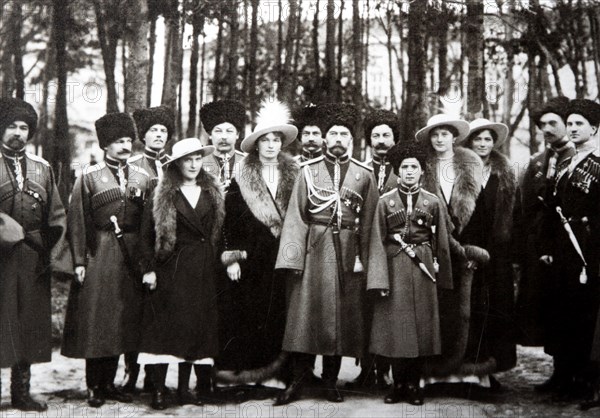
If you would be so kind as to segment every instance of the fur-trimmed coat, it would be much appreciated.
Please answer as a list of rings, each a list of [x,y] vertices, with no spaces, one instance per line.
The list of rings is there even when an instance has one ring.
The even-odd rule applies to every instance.
[[[152,198],[145,209],[142,224],[140,247],[142,254],[142,268],[144,272],[155,271],[157,278],[157,288],[146,297],[142,323],[139,351],[154,354],[167,354],[188,360],[194,360],[218,356],[218,324],[217,291],[215,271],[216,250],[224,217],[224,202],[222,186],[213,175],[201,169],[196,182],[202,188],[199,200],[194,208],[180,190],[176,166],[170,166],[159,183]]]
[[[439,289],[440,317],[442,337],[442,356],[429,361],[425,370],[425,376],[442,377],[454,374],[465,375],[473,374],[480,375],[495,372],[496,362],[492,359],[485,359],[481,362],[467,357],[468,344],[470,337],[472,302],[471,298],[474,275],[474,270],[467,268],[467,261],[474,260],[481,266],[489,262],[489,252],[483,248],[485,242],[483,238],[487,223],[482,223],[481,212],[476,213],[482,186],[482,176],[483,164],[481,158],[471,150],[457,147],[454,151],[455,180],[447,210],[448,226],[451,232],[450,241],[454,286],[453,290]],[[437,176],[437,159],[432,149],[423,175],[422,188],[437,194],[441,201],[445,202]]]
[[[232,181],[225,200],[226,214],[223,230],[224,250],[221,256],[219,303],[222,321],[220,327],[222,343],[218,365],[222,369],[232,370],[253,369],[266,366],[274,360],[280,352],[285,324],[285,281],[274,269],[282,227],[294,183],[299,171],[299,165],[283,151],[278,158],[279,181],[276,196],[272,196],[262,176],[262,163],[256,153],[251,153],[240,163],[238,176]],[[226,267],[236,262],[241,266],[241,279],[235,283],[227,277]]]

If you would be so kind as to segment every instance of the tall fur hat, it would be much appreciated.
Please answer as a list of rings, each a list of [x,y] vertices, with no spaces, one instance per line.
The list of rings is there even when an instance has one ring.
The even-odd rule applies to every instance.
[[[175,115],[172,109],[166,106],[159,106],[145,109],[138,109],[133,112],[133,117],[136,125],[139,138],[142,142],[145,142],[145,135],[150,128],[156,124],[166,126],[168,133],[167,141],[171,139],[174,132],[175,124]]]
[[[372,130],[377,126],[385,124],[391,128],[394,136],[394,142],[398,143],[400,136],[400,118],[393,112],[382,109],[370,110],[365,117],[364,124],[365,139],[367,144],[371,146],[371,142],[370,138]]]
[[[222,123],[228,122],[235,126],[239,133],[244,133],[245,127],[246,114],[244,105],[240,102],[236,100],[219,100],[204,104],[200,110],[200,118],[206,132],[210,135],[214,127]]]
[[[321,135],[324,136],[325,134],[324,118],[322,117],[321,110],[320,106],[311,103],[308,105],[297,109],[293,111],[292,115],[294,124],[298,130],[298,137],[300,138],[303,130],[305,126],[317,126],[321,131]]]
[[[582,116],[592,125],[598,127],[600,123],[600,104],[594,101],[587,99],[576,99],[571,101],[570,101],[565,112],[565,120],[572,114],[577,114]]]
[[[37,129],[38,116],[32,105],[20,99],[14,98],[0,98],[0,135],[3,135],[7,127],[12,123],[16,121],[20,121],[24,122],[28,125],[29,129],[28,139],[31,139]]]
[[[416,158],[419,162],[422,169],[425,169],[427,157],[426,143],[414,140],[409,140],[405,141],[399,141],[387,151],[387,158],[392,166],[395,173],[397,174],[402,161],[408,158]]]
[[[549,100],[533,113],[533,119],[536,125],[539,127],[541,117],[545,114],[549,113],[553,113],[559,115],[566,122],[566,111],[570,100],[564,96],[558,96]]]
[[[115,112],[106,114],[95,122],[95,126],[100,147],[105,148],[118,139],[124,137],[135,139],[136,131],[133,119],[128,113]]]
[[[354,105],[346,103],[328,103],[319,106],[320,111],[323,115],[325,129],[322,136],[325,136],[331,127],[335,125],[344,126],[349,129],[352,135],[356,137],[356,127],[360,121],[360,116],[358,110]]]

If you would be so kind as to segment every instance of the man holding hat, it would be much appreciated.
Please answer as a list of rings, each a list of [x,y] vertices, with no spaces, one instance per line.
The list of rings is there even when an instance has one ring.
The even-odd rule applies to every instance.
[[[136,260],[141,218],[145,201],[150,185],[150,176],[143,169],[127,164],[135,134],[135,128],[132,117],[125,113],[109,113],[95,122],[100,147],[105,150],[105,159],[103,163],[88,167],[76,181],[68,214],[69,237],[75,266],[76,279],[71,286],[65,322],[62,354],[68,357],[86,359],[86,380],[88,388],[88,404],[93,407],[100,407],[106,399],[131,402],[131,396],[115,388],[114,382],[120,354],[137,351],[143,294]]]
[[[172,139],[175,126],[174,127],[175,116],[172,110],[166,106],[160,106],[144,109],[139,109],[134,111],[133,116],[136,126],[139,139],[145,144],[144,153],[132,157],[128,160],[129,164],[139,167],[146,171],[151,176],[152,182],[152,186],[156,186],[159,178],[162,177],[162,166],[166,161],[165,147],[168,141]]]
[[[294,353],[293,381],[277,400],[277,404],[287,404],[298,397],[305,378],[309,375],[314,355],[323,355],[323,379],[327,399],[332,402],[342,402],[343,398],[336,386],[342,356],[362,358],[365,347],[365,334],[363,312],[365,285],[362,262],[368,259],[368,239],[378,196],[374,177],[370,168],[350,157],[349,153],[355,126],[360,116],[353,105],[332,103],[323,106],[326,129],[326,153],[321,157],[304,163],[294,187],[283,226],[276,269],[289,269],[297,276],[289,279],[289,303],[283,350]]]
[[[400,121],[397,115],[390,111],[379,109],[367,113],[364,123],[365,136],[365,140],[372,150],[372,159],[365,163],[372,167],[377,181],[377,185],[380,195],[396,188],[398,179],[393,170],[387,158],[387,153],[390,148],[400,140]]]
[[[547,207],[543,232],[543,255],[540,260],[551,267],[556,273],[552,282],[548,284],[553,295],[551,299],[555,303],[548,319],[553,324],[544,348],[564,365],[564,385],[558,389],[557,400],[567,400],[581,397],[586,386],[592,378],[589,361],[599,301],[600,282],[599,278],[600,240],[600,156],[597,145],[597,134],[600,123],[600,105],[593,101],[585,99],[571,100],[566,110],[567,133],[577,152],[566,169],[559,173],[550,198],[546,200]]]
[[[533,115],[535,123],[542,133],[546,144],[545,149],[532,157],[520,182],[515,202],[513,236],[515,263],[520,272],[519,290],[516,303],[517,343],[527,346],[544,346],[546,330],[554,326],[545,312],[554,309],[548,299],[549,295],[547,281],[554,274],[553,270],[539,262],[541,244],[540,231],[547,195],[552,192],[558,175],[568,168],[570,161],[575,152],[575,148],[566,133],[565,114],[569,101],[568,97],[558,96],[547,101]],[[559,358],[554,358],[554,370],[552,376],[545,382],[536,386],[535,390],[541,392],[552,392],[564,385],[565,369]]]
[[[25,144],[34,135],[37,125],[37,114],[31,105],[19,99],[3,98],[0,102],[0,133],[2,142],[0,149],[0,368],[11,367],[11,399],[13,407],[25,411],[43,411],[47,409],[44,403],[34,400],[30,395],[30,364],[35,363],[49,362],[51,358],[51,321],[50,254],[63,238],[66,230],[66,215],[55,184],[52,170],[48,162],[39,157],[25,152]],[[9,225],[14,233],[9,235]]]
[[[323,153],[323,144],[322,129],[320,125],[322,118],[319,107],[311,103],[304,107],[296,110],[293,114],[294,123],[298,130],[299,134],[299,138],[302,144],[302,153],[297,157],[298,162],[302,163],[320,157]]]
[[[214,153],[205,157],[203,164],[205,170],[219,178],[227,190],[238,169],[239,163],[245,154],[235,149],[236,143],[240,136],[245,130],[245,110],[244,106],[241,102],[234,100],[218,100],[204,105],[200,111],[200,117],[203,127],[209,136],[210,143],[215,147]]]

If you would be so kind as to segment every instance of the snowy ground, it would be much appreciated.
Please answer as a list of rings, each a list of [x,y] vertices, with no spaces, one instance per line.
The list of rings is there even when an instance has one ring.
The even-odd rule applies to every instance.
[[[131,404],[118,404],[111,401],[98,410],[87,407],[86,400],[84,370],[84,361],[64,358],[56,350],[51,363],[32,366],[32,393],[48,403],[50,410],[40,416],[69,418],[78,416],[97,417],[185,416],[204,417],[307,417],[311,418],[344,417],[426,417],[430,418],[445,417],[519,417],[540,416],[549,417],[566,416],[596,417],[600,415],[600,408],[583,413],[573,405],[559,405],[550,403],[545,395],[539,395],[532,390],[532,385],[544,381],[551,371],[551,360],[540,349],[519,347],[519,367],[497,376],[507,390],[503,393],[484,400],[475,401],[444,396],[429,396],[424,406],[417,407],[407,404],[385,405],[382,400],[383,394],[352,392],[344,392],[346,401],[340,404],[328,403],[319,399],[315,390],[309,391],[301,401],[282,407],[273,407],[272,397],[241,402],[233,402],[217,405],[174,407],[158,413],[149,408],[149,395],[141,395]],[[34,417],[38,414],[15,411],[9,407],[9,370],[3,369],[2,406],[0,410],[0,418],[17,417]],[[340,376],[341,384],[357,375],[358,369],[351,359],[344,359]],[[167,382],[170,387],[176,387],[177,377],[177,367],[171,367]],[[122,364],[117,378],[123,376]]]

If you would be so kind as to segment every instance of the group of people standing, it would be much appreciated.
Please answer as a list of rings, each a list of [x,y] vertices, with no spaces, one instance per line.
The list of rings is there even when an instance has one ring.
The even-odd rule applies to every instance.
[[[175,115],[163,106],[126,113],[109,113],[96,121],[96,130],[105,161],[85,168],[76,181],[66,215],[57,193],[50,166],[43,160],[23,151],[38,122],[33,107],[18,99],[1,99],[0,230],[2,258],[0,262],[0,366],[12,368],[12,406],[26,410],[44,410],[46,406],[29,395],[29,364],[50,360],[50,326],[49,265],[51,252],[68,239],[74,275],[66,314],[62,355],[85,359],[89,406],[100,407],[108,400],[132,402],[141,366],[145,366],[144,390],[152,394],[151,406],[159,411],[168,407],[171,397],[165,383],[169,364],[178,364],[177,403],[198,405],[213,400],[217,384],[266,384],[272,377],[286,384],[274,403],[284,405],[300,398],[304,387],[317,384],[331,403],[345,400],[337,382],[343,356],[359,359],[362,372],[345,386],[350,389],[389,388],[384,402],[423,405],[425,384],[454,383],[501,389],[494,375],[516,365],[516,344],[543,345],[554,358],[555,374],[536,390],[556,392],[556,397],[591,395],[582,408],[600,405],[600,374],[590,361],[600,361],[600,323],[597,319],[600,242],[600,161],[596,136],[600,120],[600,106],[593,101],[556,98],[543,105],[535,118],[549,146],[531,162],[520,184],[508,159],[498,150],[508,137],[508,126],[481,118],[468,122],[445,114],[433,115],[414,138],[400,138],[400,119],[392,111],[374,110],[362,117],[353,105],[343,103],[311,104],[292,113],[276,99],[262,103],[255,129],[236,146],[246,126],[246,111],[242,103],[227,99],[203,105],[200,115],[211,145],[192,137],[172,142]],[[350,156],[360,124],[373,158],[363,163]],[[120,355],[125,357],[126,382],[121,388],[114,385]],[[299,138],[303,152],[296,157],[283,150]],[[131,156],[132,143],[137,137],[146,145],[143,154]],[[316,355],[323,356],[322,377],[314,376]],[[516,308],[514,271],[521,271]],[[189,389],[192,368],[196,376],[196,391]]]

